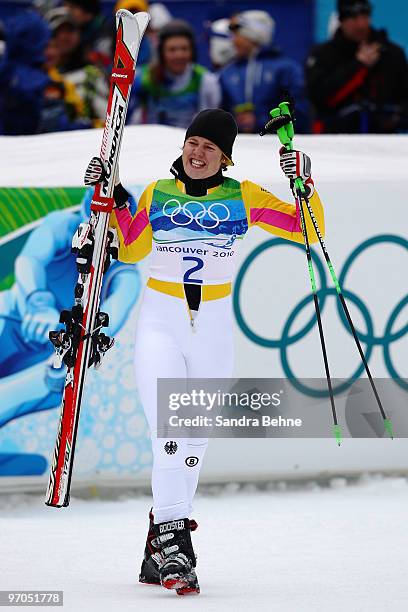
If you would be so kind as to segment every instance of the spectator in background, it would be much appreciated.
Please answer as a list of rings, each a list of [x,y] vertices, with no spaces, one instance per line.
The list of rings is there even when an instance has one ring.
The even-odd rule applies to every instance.
[[[81,45],[81,35],[80,30],[67,9],[63,6],[49,11],[46,15],[47,21],[49,22],[58,51],[58,57],[53,69],[58,71],[66,82],[72,83],[82,102],[82,118],[89,120],[91,127],[103,127],[109,91],[108,83],[102,70],[96,66],[88,62],[84,55],[83,49]]]
[[[230,29],[233,33],[233,42],[237,57],[220,72],[220,80],[223,98],[222,107],[234,114],[241,132],[248,133],[259,132],[269,118],[269,111],[283,100],[284,92],[289,92],[296,102],[297,116],[297,131],[307,131],[308,125],[302,68],[298,63],[282,55],[280,51],[271,46],[275,27],[274,20],[266,11],[250,10],[235,15],[231,21]]]
[[[51,28],[52,34],[59,52],[58,63],[60,69],[83,60],[83,51],[80,45],[81,39],[81,32],[79,27],[74,20],[66,7],[57,7],[47,12],[44,17]]]
[[[108,73],[112,60],[112,34],[113,24],[101,13],[100,0],[66,0],[65,4],[69,11],[74,21],[80,29],[81,33],[81,46],[87,60]]]
[[[181,20],[173,20],[161,29],[159,36],[158,51],[158,60],[152,64],[143,66],[137,71],[131,95],[129,111],[129,123],[150,123],[161,124],[184,128],[188,127],[196,113],[203,109],[218,107],[221,99],[221,94],[216,77],[202,66],[195,63],[196,51],[193,31],[187,23]]]
[[[84,118],[83,103],[73,84],[65,80],[56,68],[59,58],[59,48],[46,22],[35,12],[30,10],[21,13],[7,23],[5,52],[0,61],[0,133],[10,135],[29,135],[44,132],[79,129],[90,127],[90,122]]]
[[[4,49],[0,59],[0,134],[11,135],[24,135],[37,133],[41,119],[43,93],[50,79],[44,67],[45,57],[45,52],[51,34],[49,28],[42,18],[35,12],[31,10],[21,12],[7,22],[7,26],[4,30]]]
[[[230,24],[230,20],[226,18],[222,18],[211,23],[209,35],[209,52],[212,65],[214,70],[219,70],[235,57],[235,49],[232,41],[231,32],[229,28]]]
[[[56,40],[53,36],[49,41],[45,51],[45,56],[46,60],[44,66],[47,71],[48,77],[48,81],[42,94],[41,107],[41,116],[37,130],[40,133],[48,132],[67,131],[78,129],[82,129],[91,127],[90,121],[86,119],[84,111],[84,104],[73,83],[67,80],[62,76],[57,67],[60,55],[58,45]]]
[[[308,58],[306,72],[309,97],[313,104],[316,118],[313,128],[314,133],[358,133],[375,132],[385,133],[408,129],[408,70],[404,51],[398,46],[389,41],[385,30],[376,30],[371,26],[370,17],[372,8],[369,0],[338,0],[338,9],[340,25],[331,40],[314,48]]]

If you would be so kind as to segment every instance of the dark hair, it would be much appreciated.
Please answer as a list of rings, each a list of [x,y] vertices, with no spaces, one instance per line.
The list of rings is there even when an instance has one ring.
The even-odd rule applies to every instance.
[[[100,0],[67,0],[69,3],[77,6],[81,8],[85,11],[92,14],[96,15],[100,12],[101,8],[100,4]]]
[[[340,21],[341,21],[349,17],[353,17],[361,14],[365,14],[370,15],[372,11],[371,3],[367,0],[337,0],[337,8]]]
[[[163,50],[165,41],[173,37],[184,37],[188,39],[191,45],[192,55],[192,61],[195,62],[197,54],[194,31],[186,21],[174,19],[162,28],[159,33],[158,50],[158,54],[160,62],[163,63]]]

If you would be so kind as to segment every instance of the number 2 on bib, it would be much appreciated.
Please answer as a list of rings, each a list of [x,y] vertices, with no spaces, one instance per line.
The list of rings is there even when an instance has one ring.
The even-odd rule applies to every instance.
[[[192,278],[191,275],[204,267],[204,263],[203,260],[197,257],[183,257],[183,261],[191,261],[196,263],[196,265],[190,268],[184,273],[183,280],[184,283],[191,283],[202,284],[202,280]]]

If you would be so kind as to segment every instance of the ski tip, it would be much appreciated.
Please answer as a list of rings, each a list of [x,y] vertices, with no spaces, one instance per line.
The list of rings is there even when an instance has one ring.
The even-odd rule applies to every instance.
[[[141,37],[143,36],[151,18],[150,14],[146,12],[140,12],[136,14],[137,18],[140,35]]]
[[[142,11],[135,13],[133,13],[126,9],[119,9],[116,13],[116,22],[118,26],[120,20],[123,18],[134,20],[139,23],[148,24],[151,18],[150,14],[146,12]]]
[[[116,13],[116,17],[117,21],[123,17],[132,19],[134,18],[134,14],[130,11],[126,9],[119,9]]]
[[[148,12],[142,11],[134,12],[134,13],[126,9],[122,8],[123,9],[119,9],[116,13],[116,17],[119,18],[123,16],[132,18],[132,19],[136,17],[137,19],[141,18],[150,20],[150,15]]]

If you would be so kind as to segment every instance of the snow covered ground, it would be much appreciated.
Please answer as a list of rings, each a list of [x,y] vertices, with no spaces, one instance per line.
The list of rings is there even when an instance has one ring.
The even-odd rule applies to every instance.
[[[182,598],[164,589],[137,584],[137,579],[147,527],[147,513],[151,498],[143,496],[111,501],[73,499],[69,508],[57,510],[43,506],[43,498],[24,495],[0,496],[0,589],[64,589],[64,609],[77,612],[132,611],[209,611],[240,610],[288,612],[379,612],[408,610],[407,556],[408,544],[407,516],[408,498],[408,479],[371,477],[347,486],[343,479],[332,480],[329,487],[323,488],[313,482],[292,491],[283,483],[259,491],[253,485],[213,487],[197,497],[194,515],[200,525],[193,538],[199,555],[198,571],[202,592],[200,596]]]

